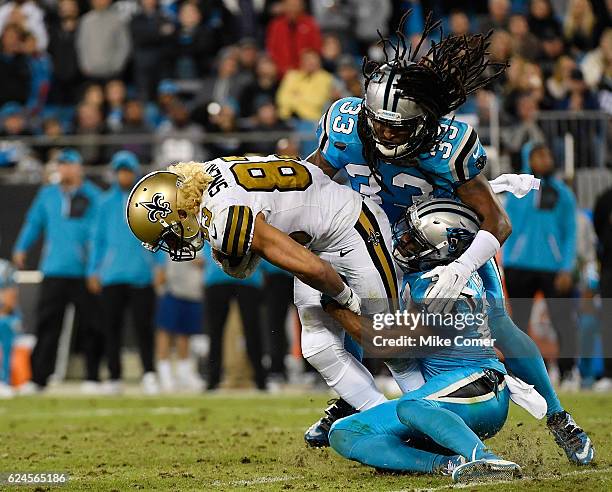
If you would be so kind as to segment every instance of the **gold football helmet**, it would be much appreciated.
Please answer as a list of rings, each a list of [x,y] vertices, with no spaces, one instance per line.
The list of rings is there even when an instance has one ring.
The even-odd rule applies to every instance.
[[[197,253],[203,246],[203,240],[197,218],[193,215],[177,208],[177,192],[181,183],[181,179],[177,174],[167,171],[155,171],[143,177],[134,187],[129,196],[126,209],[127,222],[132,232],[142,243],[144,247],[153,252],[160,250],[168,252],[172,261],[186,261],[194,259]]]

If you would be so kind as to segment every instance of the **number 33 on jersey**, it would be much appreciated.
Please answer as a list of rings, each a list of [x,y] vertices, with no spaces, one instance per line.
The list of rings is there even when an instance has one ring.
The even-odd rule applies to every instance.
[[[411,167],[379,162],[378,169],[387,190],[381,189],[371,172],[363,156],[363,145],[357,130],[359,114],[362,102],[361,98],[350,97],[337,100],[321,118],[317,130],[320,152],[330,165],[339,170],[344,169],[353,189],[379,203],[393,223],[402,214],[405,208],[411,206],[415,197],[432,195],[438,197],[452,197],[457,187],[480,173],[486,164],[486,154],[473,128],[466,123],[445,119],[440,122],[444,136],[437,146],[427,153],[419,155],[417,166]]]

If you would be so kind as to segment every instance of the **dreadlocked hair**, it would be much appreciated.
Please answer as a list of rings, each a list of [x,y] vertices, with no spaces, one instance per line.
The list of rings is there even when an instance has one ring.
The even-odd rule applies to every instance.
[[[440,126],[439,119],[459,108],[466,100],[469,95],[486,86],[494,79],[501,75],[507,67],[507,63],[491,63],[487,57],[492,31],[486,34],[452,35],[444,36],[440,21],[433,21],[431,12],[426,18],[423,31],[418,42],[413,47],[404,33],[404,25],[412,10],[408,10],[402,17],[395,33],[395,42],[379,34],[385,61],[377,62],[364,58],[362,68],[366,90],[370,81],[379,73],[383,65],[391,65],[398,76],[396,88],[400,91],[401,97],[411,100],[423,109],[426,116],[425,137],[414,155],[426,152],[436,146],[446,133]],[[378,183],[382,183],[376,168],[376,147],[372,138],[368,138],[371,133],[363,107],[358,118],[358,132],[364,143],[363,154]],[[431,41],[431,47],[421,57],[420,54],[427,40],[435,31],[439,33],[439,41]],[[483,76],[486,69],[491,75]]]
[[[213,179],[209,174],[205,172],[202,163],[198,163],[193,161],[169,166],[168,170],[180,176],[181,182],[177,191],[177,209],[184,210],[188,213],[198,216],[204,192]]]

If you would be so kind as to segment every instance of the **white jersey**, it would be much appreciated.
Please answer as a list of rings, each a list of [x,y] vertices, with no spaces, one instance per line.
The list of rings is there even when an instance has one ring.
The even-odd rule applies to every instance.
[[[305,161],[270,155],[271,156],[226,157],[203,163],[204,170],[214,178],[204,193],[201,207],[200,222],[206,239],[210,241],[213,248],[231,256],[243,256],[248,252],[252,241],[256,215],[262,213],[267,223],[275,227],[315,252],[331,252],[339,250],[343,238],[351,232],[360,215],[362,204],[362,197],[350,188],[335,183],[317,167]]]

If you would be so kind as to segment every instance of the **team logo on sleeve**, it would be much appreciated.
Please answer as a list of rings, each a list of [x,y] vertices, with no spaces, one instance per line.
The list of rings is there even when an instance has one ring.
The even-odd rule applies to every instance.
[[[168,201],[164,201],[164,197],[162,193],[155,193],[152,198],[151,202],[139,202],[139,205],[141,205],[148,210],[148,220],[152,222],[157,222],[162,219],[168,216],[172,211],[170,207],[170,203]]]

